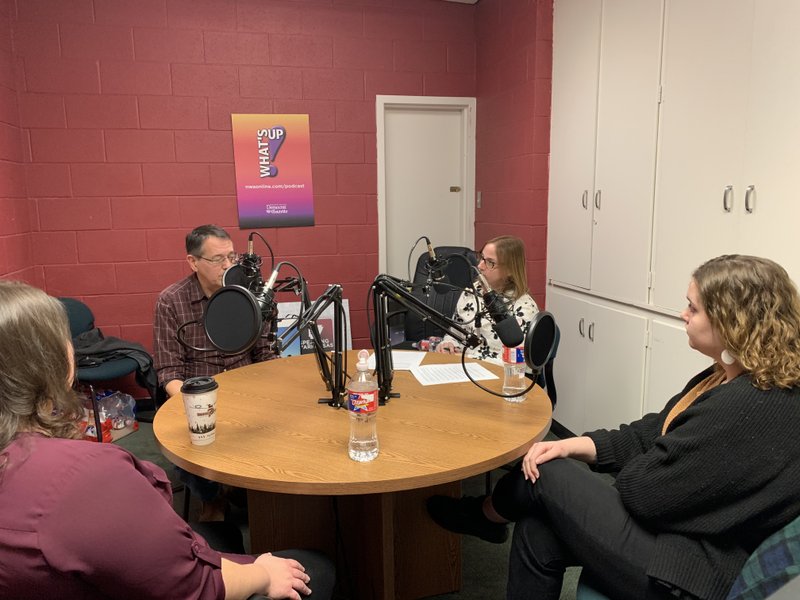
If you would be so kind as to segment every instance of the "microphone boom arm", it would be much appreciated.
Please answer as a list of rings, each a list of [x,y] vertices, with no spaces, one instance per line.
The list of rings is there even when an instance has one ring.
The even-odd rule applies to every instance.
[[[276,344],[279,350],[291,344],[301,333],[303,329],[308,328],[314,344],[319,371],[327,390],[331,392],[331,399],[325,398],[319,400],[337,408],[342,406],[342,399],[345,393],[346,368],[344,368],[344,348],[346,332],[346,326],[343,318],[342,289],[339,284],[330,284],[327,289],[312,305],[309,299],[306,287],[304,285],[303,303],[304,311],[276,340]],[[335,307],[333,339],[334,343],[333,358],[333,374],[328,365],[328,358],[322,347],[321,339],[316,321],[320,316],[332,303]]]
[[[390,398],[399,396],[390,392],[393,376],[393,366],[388,327],[388,303],[390,299],[413,311],[436,326],[446,331],[463,345],[472,348],[480,346],[480,338],[461,324],[437,311],[412,294],[401,281],[386,274],[379,274],[373,282],[373,302],[375,314],[375,338],[374,345],[380,404],[385,404]]]

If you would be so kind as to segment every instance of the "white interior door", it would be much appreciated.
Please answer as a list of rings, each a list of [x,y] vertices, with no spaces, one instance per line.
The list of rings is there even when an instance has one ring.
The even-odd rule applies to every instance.
[[[475,133],[474,124],[475,98],[446,98],[377,96],[378,168],[379,268],[381,272],[404,278],[408,276],[408,255],[419,236],[427,236],[434,246],[474,246],[474,211]],[[421,244],[413,255],[411,269],[413,274],[416,258],[425,247]]]

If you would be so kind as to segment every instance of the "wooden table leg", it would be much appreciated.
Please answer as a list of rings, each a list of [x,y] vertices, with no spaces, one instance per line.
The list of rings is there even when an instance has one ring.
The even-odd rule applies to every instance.
[[[337,560],[338,587],[354,599],[387,600],[411,600],[460,590],[461,576],[461,538],[438,527],[427,515],[424,502],[432,494],[460,495],[460,483],[453,483],[435,487],[394,493],[345,496],[300,496],[248,491],[251,551],[256,554],[272,550],[292,548],[318,549]]]

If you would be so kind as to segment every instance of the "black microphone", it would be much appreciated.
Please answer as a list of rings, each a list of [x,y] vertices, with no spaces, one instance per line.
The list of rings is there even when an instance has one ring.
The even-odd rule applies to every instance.
[[[429,239],[425,236],[428,252],[427,268],[430,280],[433,282],[433,286],[436,292],[442,294],[453,288],[446,285],[446,276],[444,270],[446,262],[437,258],[433,247]]]
[[[224,273],[223,278],[223,285],[240,285],[255,293],[263,284],[263,278],[261,273],[262,257],[253,252],[253,232],[248,236],[247,253],[240,255],[239,264],[233,266]]]
[[[522,330],[516,318],[512,313],[504,298],[490,287],[482,273],[479,274],[481,285],[484,289],[483,298],[484,305],[494,323],[493,329],[503,345],[510,348],[514,348],[522,344],[524,337]]]
[[[261,287],[260,285],[260,293],[263,297],[265,302],[272,304],[274,304],[274,293],[273,289],[277,279],[279,270],[283,263],[278,263],[270,275],[266,283]]]

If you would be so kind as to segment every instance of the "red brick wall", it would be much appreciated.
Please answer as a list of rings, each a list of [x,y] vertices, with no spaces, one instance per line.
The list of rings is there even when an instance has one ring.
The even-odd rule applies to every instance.
[[[37,269],[31,253],[31,207],[25,190],[25,175],[17,99],[12,40],[12,25],[13,3],[9,0],[1,0],[0,5],[0,277],[24,280],[37,285],[42,285],[41,269]]]
[[[540,307],[544,307],[548,176],[552,56],[552,0],[482,0],[476,7],[477,75],[477,143],[476,189],[482,191],[482,208],[476,210],[476,244],[503,234],[517,235],[525,241],[529,286]]]
[[[511,231],[528,241],[530,280],[539,300],[543,294],[548,137],[551,0],[483,0],[476,6],[432,0],[73,0],[0,0],[0,140],[0,275],[28,279],[53,294],[80,297],[92,307],[103,331],[151,345],[151,312],[157,292],[187,272],[182,250],[184,233],[199,223],[214,222],[229,229],[242,249],[247,232],[238,231],[229,113],[308,113],[310,117],[316,222],[315,227],[262,230],[278,257],[296,263],[318,293],[329,282],[341,282],[350,301],[354,346],[367,346],[366,292],[377,270],[375,94],[478,96],[478,189],[483,190],[484,208],[477,211],[476,239]]]
[[[474,7],[435,0],[321,0],[317,1],[245,0],[17,0],[13,21],[22,140],[11,159],[25,154],[28,191],[35,217],[28,225],[21,175],[18,190],[3,189],[4,213],[20,213],[12,225],[5,219],[0,233],[6,246],[32,240],[32,250],[3,253],[30,268],[41,264],[43,286],[51,294],[81,297],[92,307],[104,332],[151,344],[151,314],[157,292],[187,272],[182,248],[185,232],[199,223],[214,222],[231,230],[241,249],[247,232],[238,232],[229,116],[231,112],[310,113],[316,226],[263,231],[278,257],[296,263],[318,293],[330,282],[341,282],[350,301],[354,345],[367,345],[366,292],[377,270],[375,94],[475,95]],[[10,46],[5,36],[3,78],[0,84],[12,89]]]

